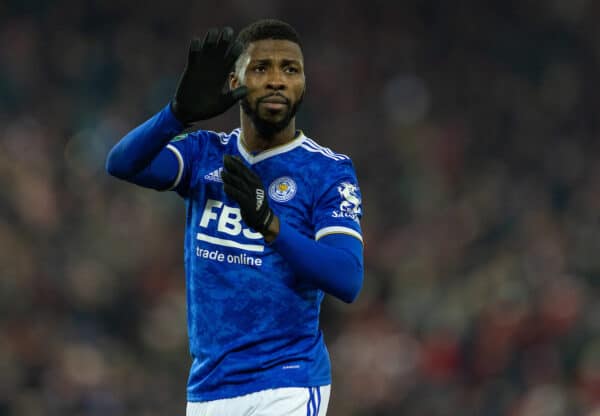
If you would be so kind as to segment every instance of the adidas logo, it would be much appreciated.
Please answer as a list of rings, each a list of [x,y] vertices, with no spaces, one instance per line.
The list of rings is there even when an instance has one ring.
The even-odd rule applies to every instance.
[[[261,189],[256,189],[256,211],[259,211],[263,203],[264,199],[264,191]]]
[[[208,181],[219,182],[223,182],[221,178],[221,173],[223,168],[221,167],[205,175],[204,178],[205,179]]]

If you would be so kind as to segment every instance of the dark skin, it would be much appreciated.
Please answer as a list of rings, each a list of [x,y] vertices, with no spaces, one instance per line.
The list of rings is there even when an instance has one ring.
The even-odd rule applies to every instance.
[[[240,58],[241,68],[235,73],[230,74],[229,86],[232,90],[244,84],[249,89],[246,98],[252,110],[262,121],[271,124],[279,123],[286,118],[294,105],[302,98],[305,88],[304,61],[301,49],[296,43],[285,40],[266,39],[250,43]],[[292,141],[296,137],[295,116],[281,130],[265,135],[255,124],[251,117],[244,111],[240,109],[242,137],[242,145],[251,153],[259,152],[274,148]],[[272,242],[277,236],[279,232],[279,218],[275,216],[264,236],[266,242]],[[243,75],[243,79],[238,78]]]

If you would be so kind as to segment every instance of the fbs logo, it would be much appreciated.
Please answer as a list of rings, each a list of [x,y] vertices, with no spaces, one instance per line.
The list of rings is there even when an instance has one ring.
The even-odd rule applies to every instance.
[[[259,252],[264,252],[264,245],[260,244],[249,244],[246,242],[241,242],[240,237],[250,240],[258,240],[263,238],[262,234],[255,232],[250,229],[243,226],[241,212],[239,208],[235,207],[231,207],[218,200],[208,199],[204,208],[199,224],[201,231],[197,233],[196,238],[198,240],[221,246],[236,248],[248,251]],[[216,223],[216,227],[211,231],[211,224]],[[235,240],[231,239],[234,236]]]
[[[257,190],[256,188],[256,211],[259,211],[264,201],[264,192],[262,189],[258,188]]]

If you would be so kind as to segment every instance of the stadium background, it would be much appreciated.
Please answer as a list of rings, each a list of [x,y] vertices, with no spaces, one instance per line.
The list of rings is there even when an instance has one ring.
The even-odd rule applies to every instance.
[[[328,298],[321,319],[332,356],[334,379],[330,415],[600,416],[600,160],[599,131],[600,3],[590,0],[452,1],[284,2],[269,0],[174,1],[162,2],[4,0],[0,8],[0,415],[183,415],[188,365],[182,261],[183,204],[177,197],[139,189],[108,177],[102,168],[107,150],[128,130],[167,104],[183,66],[189,38],[212,26],[231,25],[237,30],[257,17],[280,17],[296,26],[305,44],[308,91],[298,124],[308,135],[354,159],[364,197],[365,285],[358,302],[350,306]],[[205,127],[230,130],[239,120],[235,109]]]

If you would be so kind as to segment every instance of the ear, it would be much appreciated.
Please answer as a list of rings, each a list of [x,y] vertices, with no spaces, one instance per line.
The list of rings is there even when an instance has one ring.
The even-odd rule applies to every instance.
[[[235,72],[230,72],[229,77],[229,82],[228,80],[230,90],[233,90],[239,87],[241,84]]]

